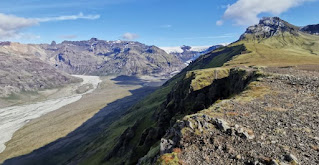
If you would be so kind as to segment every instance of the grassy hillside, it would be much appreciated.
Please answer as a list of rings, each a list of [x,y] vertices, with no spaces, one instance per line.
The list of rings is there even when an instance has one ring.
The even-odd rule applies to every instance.
[[[249,39],[237,42],[232,45],[239,45],[244,44],[247,49],[250,53],[245,54],[237,56],[230,61],[224,64],[230,66],[292,66],[308,64],[318,64],[319,60],[319,36],[312,35],[301,33],[297,36],[286,33],[282,34],[282,35],[260,40]]]

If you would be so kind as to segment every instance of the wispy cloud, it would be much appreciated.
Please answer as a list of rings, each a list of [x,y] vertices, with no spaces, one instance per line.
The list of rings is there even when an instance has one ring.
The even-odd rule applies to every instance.
[[[128,40],[134,40],[140,37],[139,36],[139,35],[134,33],[130,33],[128,32],[122,35],[122,37],[123,39]]]
[[[216,23],[216,25],[220,26],[223,25],[224,21],[222,20],[218,20]]]
[[[173,26],[169,24],[165,24],[167,25],[162,25],[159,27],[164,28],[171,28]]]
[[[82,13],[77,14],[79,15],[69,15],[54,17],[37,18],[35,18],[36,21],[41,22],[58,21],[72,20],[83,19],[92,20],[99,19],[100,17],[100,15],[85,15]]]
[[[285,12],[291,8],[301,5],[306,2],[309,1],[315,1],[313,0],[237,0],[237,2],[233,4],[227,6],[227,8],[221,20],[219,20],[215,23],[218,25],[222,25],[225,20],[234,20],[234,22],[238,25],[251,25],[257,23],[259,20],[258,15],[262,13],[269,13],[275,15],[279,15],[284,12]]]
[[[74,39],[78,37],[77,35],[62,35],[60,36],[59,37],[59,38],[66,39]]]
[[[43,22],[56,21],[76,20],[81,19],[85,19],[90,20],[99,19],[101,15],[85,15],[82,13],[77,14],[79,15],[70,15],[53,17],[39,18],[28,18],[20,17],[13,15],[9,15],[1,13],[0,14],[0,39],[2,40],[17,39],[26,38],[30,38],[30,36],[34,36],[31,38],[38,38],[40,37],[31,34],[27,34],[21,33],[21,31],[27,28],[38,25]]]

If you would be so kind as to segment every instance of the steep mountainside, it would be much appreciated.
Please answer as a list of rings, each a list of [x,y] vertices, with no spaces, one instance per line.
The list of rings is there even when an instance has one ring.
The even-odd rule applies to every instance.
[[[38,162],[49,162],[53,164],[215,164],[318,164],[319,132],[318,122],[319,82],[319,36],[302,32],[295,26],[275,17],[262,19],[259,24],[248,28],[238,41],[228,46],[219,48],[200,57],[166,83],[159,89],[132,107],[120,118],[107,127],[97,136],[72,148],[67,145],[60,148],[47,146],[30,154],[7,161],[3,164],[42,164]],[[73,150],[72,156],[64,153]]]
[[[69,83],[80,82],[81,80],[60,71],[41,60],[41,59],[32,53],[32,51],[41,51],[41,49],[34,47],[30,48],[24,45],[15,43],[6,42],[2,42],[0,45],[0,84],[0,97],[7,97],[16,92],[22,92],[20,91],[28,92],[46,88],[50,88],[62,86]]]
[[[155,46],[148,46],[138,42],[126,41],[105,41],[92,38],[91,40],[85,41],[65,41],[60,44],[54,42],[50,45],[40,45],[41,48],[44,49],[50,63],[57,68],[63,71],[74,74],[104,75],[143,75],[166,76],[175,71],[179,71],[185,66],[179,59],[169,54]]]

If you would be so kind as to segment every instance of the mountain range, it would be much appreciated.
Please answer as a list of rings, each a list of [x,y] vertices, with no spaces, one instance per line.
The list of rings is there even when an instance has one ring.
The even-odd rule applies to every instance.
[[[39,46],[46,52],[47,58],[47,62],[51,62],[52,65],[59,69],[71,74],[107,75],[143,75],[164,76],[176,71],[181,70],[183,66],[180,60],[155,46],[148,46],[139,42],[127,41],[104,41],[93,38],[87,41],[65,41],[60,44],[53,42],[49,45],[43,44]]]
[[[153,93],[147,96],[135,105],[126,109],[121,109],[122,113],[106,116],[103,121],[86,129],[87,136],[79,140],[72,141],[72,135],[47,145],[29,154],[7,160],[3,164],[70,164],[161,164],[165,165],[180,164],[250,164],[273,165],[294,164],[318,164],[319,132],[318,122],[319,54],[319,38],[317,34],[317,25],[299,27],[291,24],[277,17],[264,17],[257,25],[249,26],[239,40],[226,46],[220,47],[200,56]],[[63,52],[59,51],[50,56],[51,65],[71,73],[81,71],[68,66],[69,58],[65,58]],[[41,45],[41,50],[54,52],[55,43],[48,45]],[[107,51],[93,50],[90,46],[86,46],[86,51],[99,52],[108,56]],[[68,44],[69,48],[82,42],[72,43],[67,42],[60,45]],[[96,73],[88,69],[84,69],[83,73]],[[190,47],[184,47],[183,53],[189,51]],[[71,51],[68,47],[65,52],[69,53]],[[100,129],[99,133],[90,134]],[[61,52],[63,59],[59,58]],[[176,59],[175,55],[170,58]],[[134,72],[123,72],[130,74]]]
[[[131,76],[141,76],[146,75],[167,78],[173,74],[183,69],[185,66],[181,60],[173,55],[167,53],[163,50],[155,46],[148,46],[139,42],[127,41],[104,41],[93,38],[86,41],[65,41],[59,44],[53,41],[51,44],[25,44],[6,42],[0,42],[0,60],[1,64],[0,81],[0,97],[7,97],[14,93],[25,91],[35,91],[41,89],[53,88],[80,81],[79,79],[70,76],[69,74],[96,75],[101,76],[112,75],[116,76],[120,75]]]

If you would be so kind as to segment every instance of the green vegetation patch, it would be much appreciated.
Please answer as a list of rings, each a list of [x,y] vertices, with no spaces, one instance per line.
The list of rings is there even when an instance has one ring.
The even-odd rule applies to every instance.
[[[211,69],[206,69],[198,70],[187,72],[185,79],[186,78],[194,77],[191,82],[191,86],[195,92],[196,91],[202,89],[212,84],[214,80],[219,79],[221,79],[229,76],[230,69],[228,68],[209,68]]]

